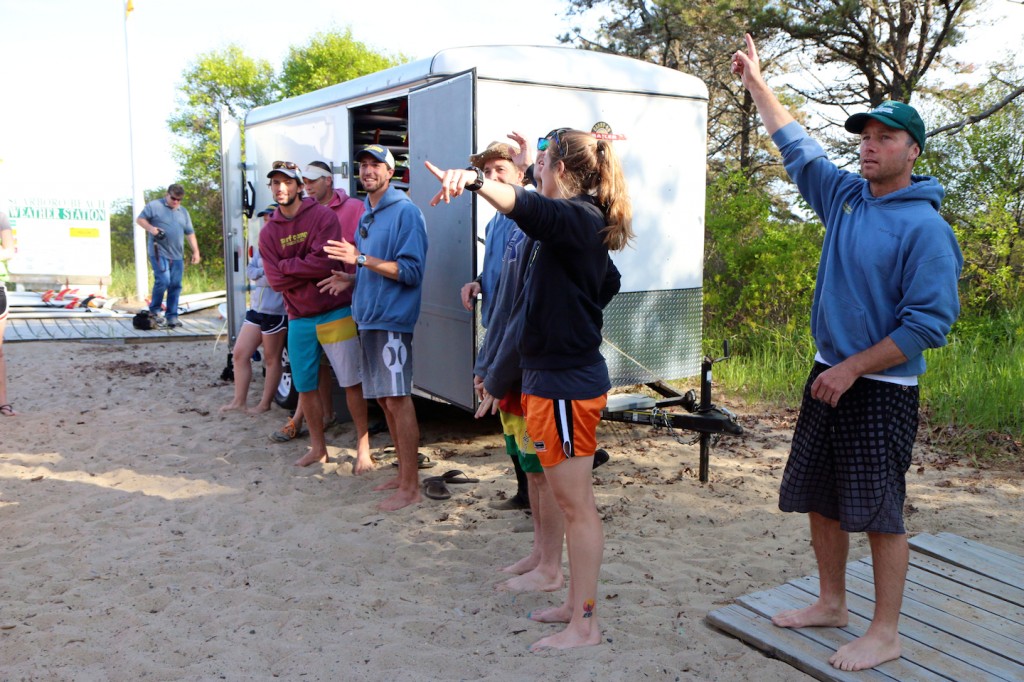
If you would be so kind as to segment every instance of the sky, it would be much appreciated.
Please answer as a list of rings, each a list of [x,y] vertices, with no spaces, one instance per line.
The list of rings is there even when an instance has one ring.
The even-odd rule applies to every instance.
[[[517,0],[513,3],[490,0],[392,0],[386,4],[349,0],[304,0],[292,3],[275,0],[136,0],[125,29],[123,0],[0,0],[0,62],[4,78],[0,113],[0,196],[30,190],[33,196],[101,197],[110,200],[132,196],[133,158],[137,191],[163,187],[176,179],[167,120],[174,110],[183,72],[198,55],[233,44],[239,45],[247,55],[268,60],[278,70],[290,46],[304,44],[317,31],[351,28],[354,38],[386,54],[400,52],[414,59],[425,58],[444,48],[468,45],[515,44],[558,45],[557,38],[582,20],[565,17],[566,0]],[[957,56],[981,64],[1019,46],[1024,23],[1024,6],[1007,0],[989,0],[994,26],[970,32],[971,41]]]

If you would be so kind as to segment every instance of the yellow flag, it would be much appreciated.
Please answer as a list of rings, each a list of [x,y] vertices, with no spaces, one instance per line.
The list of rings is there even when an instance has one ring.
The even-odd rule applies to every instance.
[[[125,14],[126,20],[130,14],[134,9],[133,0],[126,0],[125,9]]]

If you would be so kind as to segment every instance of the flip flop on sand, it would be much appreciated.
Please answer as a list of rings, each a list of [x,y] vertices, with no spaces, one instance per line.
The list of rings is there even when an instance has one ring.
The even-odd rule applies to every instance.
[[[435,476],[424,479],[424,483],[436,481],[439,481],[445,484],[467,484],[478,483],[479,479],[470,477],[460,470],[450,470],[439,476]]]
[[[417,460],[419,469],[424,469],[431,468],[436,466],[436,462],[433,462],[430,457],[422,453],[418,453],[418,457]],[[392,462],[392,466],[397,467],[398,463],[397,458],[396,461]]]
[[[11,404],[6,404],[0,405],[0,415],[7,417],[15,416],[17,414],[14,410]]]
[[[444,482],[441,477],[431,477],[424,480],[423,485],[423,491],[425,496],[432,499],[441,500],[446,500],[451,498],[451,493]]]

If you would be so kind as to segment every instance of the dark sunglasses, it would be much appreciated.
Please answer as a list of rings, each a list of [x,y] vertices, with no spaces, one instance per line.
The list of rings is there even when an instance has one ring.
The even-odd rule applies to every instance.
[[[368,213],[365,222],[365,224],[361,223],[358,230],[360,237],[364,239],[368,237],[368,227],[373,224],[374,220],[374,213]]]
[[[292,162],[286,161],[274,161],[272,165],[272,170],[284,169],[293,170],[298,170],[298,165]]]
[[[557,150],[562,157],[566,156],[568,151],[567,141],[563,151],[562,142],[560,139],[560,134],[570,131],[572,128],[559,128],[551,131],[545,136],[538,139],[537,150],[541,152],[546,151],[552,142],[552,138]]]

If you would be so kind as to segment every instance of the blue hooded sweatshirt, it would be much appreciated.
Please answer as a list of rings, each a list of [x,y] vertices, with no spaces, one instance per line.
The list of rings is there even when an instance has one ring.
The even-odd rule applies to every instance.
[[[773,139],[783,155],[786,170],[826,228],[817,275],[810,324],[819,355],[832,366],[890,337],[908,360],[880,373],[892,377],[914,377],[925,372],[924,349],[944,346],[948,332],[960,312],[957,286],[963,259],[952,229],[937,212],[945,192],[934,177],[914,175],[910,186],[877,198],[871,195],[868,182],[857,174],[838,169],[800,125],[794,121],[774,133]]]
[[[427,248],[427,236],[424,216],[407,195],[390,186],[375,207],[371,207],[367,197],[356,236],[356,247],[360,253],[387,261],[398,262],[399,274],[397,281],[385,277],[365,267],[358,268],[352,303],[353,318],[360,329],[412,333],[419,317],[422,286]],[[367,236],[362,238],[364,228]]]

